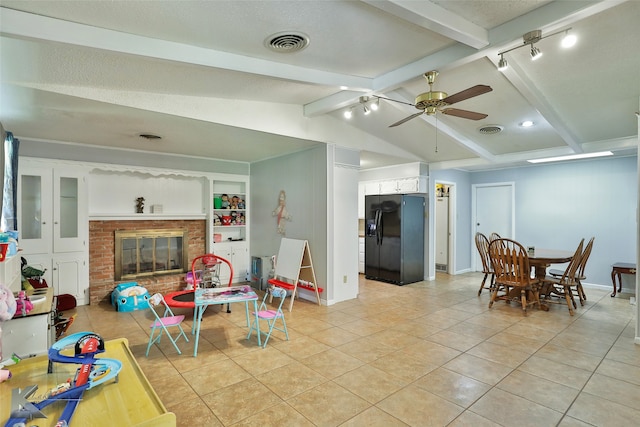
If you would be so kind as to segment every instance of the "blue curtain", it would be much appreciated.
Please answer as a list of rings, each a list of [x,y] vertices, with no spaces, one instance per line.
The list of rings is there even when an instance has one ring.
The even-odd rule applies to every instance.
[[[0,228],[4,231],[17,230],[17,191],[18,169],[18,154],[20,141],[16,138],[14,138],[12,132],[6,132],[6,136],[4,142],[4,185],[2,203],[2,212],[0,222]]]

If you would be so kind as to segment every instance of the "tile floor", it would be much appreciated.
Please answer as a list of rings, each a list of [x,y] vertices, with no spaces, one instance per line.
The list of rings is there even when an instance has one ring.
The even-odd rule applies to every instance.
[[[79,316],[69,332],[96,331],[106,340],[125,336],[137,360],[168,410],[176,414],[179,426],[496,426],[627,426],[640,424],[640,345],[633,344],[635,307],[629,304],[629,294],[610,299],[609,291],[586,287],[588,302],[571,318],[565,305],[551,305],[549,312],[534,310],[525,318],[517,305],[500,302],[488,309],[489,293],[477,296],[481,275],[474,273],[452,276],[439,273],[436,281],[400,286],[360,279],[360,298],[326,307],[302,300],[295,301],[293,312],[285,314],[291,341],[276,331],[266,349],[257,347],[255,335],[247,342],[244,308],[239,304],[231,314],[210,307],[204,316],[198,358],[192,357],[193,341],[181,344],[184,354],[179,356],[167,340],[144,356],[148,339],[149,312],[117,313],[108,305],[78,307]],[[190,312],[186,324],[191,325]]]

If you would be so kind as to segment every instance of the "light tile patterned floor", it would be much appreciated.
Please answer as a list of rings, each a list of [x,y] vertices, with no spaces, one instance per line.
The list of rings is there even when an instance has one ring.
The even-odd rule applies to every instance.
[[[95,331],[106,340],[125,336],[143,370],[168,409],[176,414],[179,426],[498,426],[614,426],[637,425],[640,421],[640,345],[633,344],[635,307],[630,306],[627,294],[610,299],[608,290],[586,288],[588,300],[571,318],[566,306],[551,304],[549,313],[533,309],[525,318],[517,305],[501,302],[488,309],[489,292],[477,296],[481,275],[474,273],[452,276],[438,273],[437,280],[400,287],[361,278],[359,299],[325,307],[302,300],[296,301],[292,313],[285,312],[291,341],[283,341],[283,334],[275,332],[266,349],[257,348],[255,335],[247,342],[244,308],[238,304],[231,314],[211,308],[204,315],[198,358],[192,357],[193,341],[180,344],[184,355],[178,355],[166,339],[145,358],[150,318],[147,312],[117,313],[108,305],[78,307],[79,316],[68,332]],[[187,327],[191,327],[191,313],[185,310]]]

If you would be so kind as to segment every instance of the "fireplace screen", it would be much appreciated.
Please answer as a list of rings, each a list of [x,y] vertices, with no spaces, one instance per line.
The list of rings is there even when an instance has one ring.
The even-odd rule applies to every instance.
[[[185,273],[188,268],[188,231],[184,229],[157,229],[153,230],[115,231],[115,280],[125,280],[148,276],[173,273]]]

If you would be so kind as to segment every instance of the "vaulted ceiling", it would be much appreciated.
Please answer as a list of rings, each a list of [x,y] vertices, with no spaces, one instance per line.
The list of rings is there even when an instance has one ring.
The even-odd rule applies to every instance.
[[[522,165],[532,158],[608,150],[619,156],[636,155],[638,141],[636,112],[640,110],[640,0],[575,1],[464,1],[448,0],[416,1],[70,1],[0,0],[0,122],[22,140],[54,141],[240,161],[253,162],[323,144],[334,144],[361,151],[361,168],[417,161],[428,163],[432,169],[455,168],[469,170]],[[487,118],[472,120],[445,114],[421,115],[393,128],[388,126],[419,111],[412,106],[415,96],[430,90],[423,74],[433,69],[439,72],[432,89],[451,95],[476,85],[489,85],[493,91],[455,103],[452,107],[487,114]],[[278,34],[308,38],[309,45],[296,52],[288,42],[275,52],[266,41]],[[543,38],[535,44],[544,54],[534,63],[522,35],[539,29]],[[381,97],[379,110],[365,116],[360,96]],[[558,47],[565,29],[579,38],[571,50]],[[504,55],[510,68],[498,72],[499,53],[514,48]],[[144,132],[159,135],[159,141],[139,138]],[[353,118],[346,120],[342,113],[353,108]],[[535,124],[527,129],[519,125],[527,119]],[[482,128],[501,130],[497,133],[481,133]]]

